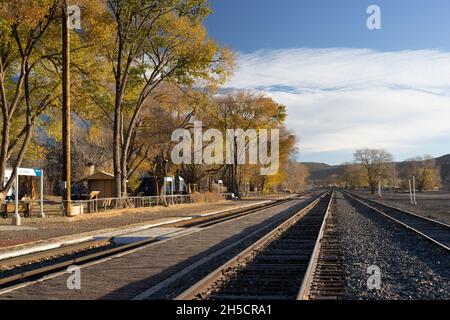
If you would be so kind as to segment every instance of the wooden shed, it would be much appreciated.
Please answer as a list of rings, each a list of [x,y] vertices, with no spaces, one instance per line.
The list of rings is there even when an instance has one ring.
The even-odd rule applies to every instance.
[[[85,178],[81,182],[87,181],[89,193],[96,191],[100,192],[97,198],[110,198],[114,197],[114,175],[102,171],[98,171],[91,175]]]

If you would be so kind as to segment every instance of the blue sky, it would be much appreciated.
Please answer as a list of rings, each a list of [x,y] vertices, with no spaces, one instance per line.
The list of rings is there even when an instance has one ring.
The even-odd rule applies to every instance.
[[[238,68],[234,77],[227,85],[231,88],[260,90],[287,105],[289,116],[288,124],[300,138],[299,161],[316,161],[336,164],[352,160],[352,153],[355,148],[366,147],[385,147],[399,160],[423,154],[439,156],[450,152],[448,140],[450,126],[445,120],[450,118],[450,1],[444,0],[369,0],[211,0],[214,13],[207,19],[207,27],[210,35],[222,44],[230,47],[238,53]],[[369,31],[366,26],[367,8],[371,3],[381,7],[382,30]]]
[[[383,50],[428,49],[433,48],[450,49],[450,32],[444,32],[450,29],[450,1],[445,0],[290,0],[210,0],[215,13],[207,20],[207,26],[211,35],[222,43],[242,52],[252,52],[260,49],[310,47],[316,48],[343,47],[370,48]],[[382,11],[383,30],[371,33],[366,27],[366,8],[372,4],[378,4]]]

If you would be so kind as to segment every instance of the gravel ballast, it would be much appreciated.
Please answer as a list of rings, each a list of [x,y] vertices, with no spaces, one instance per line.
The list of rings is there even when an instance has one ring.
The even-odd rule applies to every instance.
[[[450,253],[419,237],[414,233],[355,202],[352,202],[341,193],[337,193],[337,211],[338,223],[337,227],[342,237],[342,250],[344,257],[344,268],[346,275],[346,296],[350,299],[431,299],[450,299]],[[371,275],[366,272],[370,266],[378,266],[381,271],[381,290],[368,290],[367,281]]]
[[[387,205],[393,206],[403,210],[409,211],[421,216],[439,221],[450,225],[450,193],[446,192],[433,192],[417,193],[417,205],[412,205],[408,194],[402,193],[384,193],[382,199],[375,195],[365,192],[357,192],[357,194],[363,197],[381,202]]]

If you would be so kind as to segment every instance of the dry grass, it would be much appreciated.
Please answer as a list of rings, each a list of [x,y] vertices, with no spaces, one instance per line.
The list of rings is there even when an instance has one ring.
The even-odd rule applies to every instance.
[[[191,194],[191,198],[194,203],[215,203],[219,202],[224,201],[224,198],[220,194],[211,192],[206,192],[208,193],[195,193]]]

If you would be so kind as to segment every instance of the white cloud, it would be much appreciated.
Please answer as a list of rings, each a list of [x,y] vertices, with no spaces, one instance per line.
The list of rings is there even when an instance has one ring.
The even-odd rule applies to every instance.
[[[301,141],[300,148],[307,153],[338,151],[346,151],[364,147],[384,147],[395,153],[420,152],[420,147],[450,134],[450,53],[432,50],[416,51],[382,52],[365,49],[288,49],[290,50],[260,51],[250,54],[240,55],[238,71],[228,85],[230,88],[262,90],[280,102],[287,105],[289,114],[288,123],[289,127],[295,130]]]

